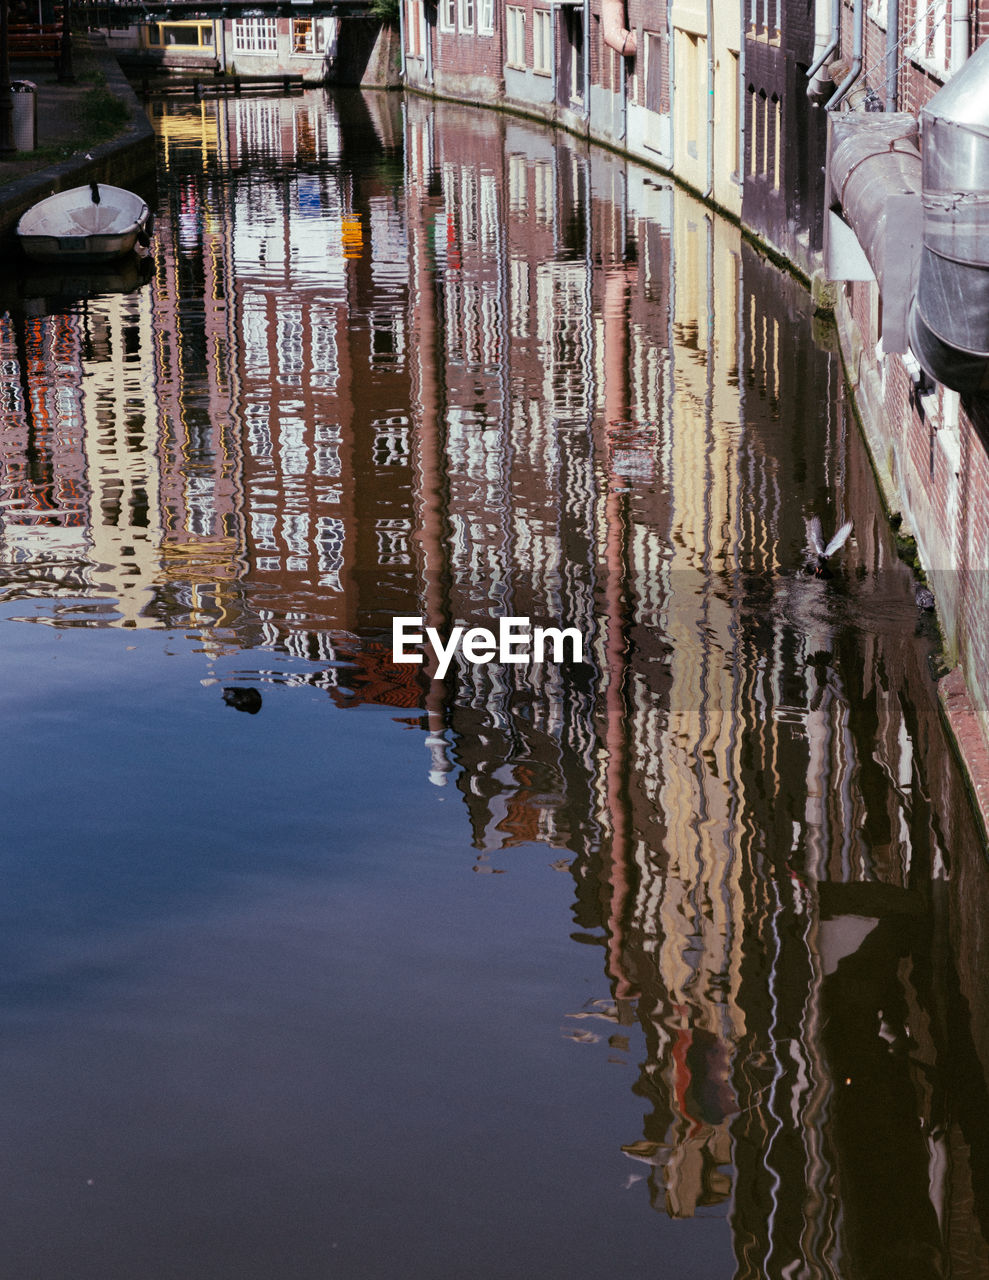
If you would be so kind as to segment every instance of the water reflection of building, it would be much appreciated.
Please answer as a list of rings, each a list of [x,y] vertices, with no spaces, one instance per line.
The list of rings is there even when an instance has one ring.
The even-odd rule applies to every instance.
[[[200,626],[213,643],[268,644],[309,660],[298,676],[326,685],[340,705],[376,701],[421,712],[431,778],[456,781],[478,850],[542,844],[571,852],[578,934],[603,950],[604,1020],[647,1045],[634,1090],[646,1106],[641,1130],[615,1140],[647,1173],[653,1204],[679,1216],[730,1199],[740,1275],[849,1273],[875,1246],[862,1236],[861,1136],[880,1120],[921,1211],[887,1218],[923,1257],[938,1245],[930,1217],[947,1193],[932,1171],[946,1140],[961,1171],[963,1142],[944,1120],[943,1033],[923,972],[945,960],[925,935],[928,902],[942,891],[946,842],[931,826],[924,796],[926,728],[909,720],[900,590],[841,411],[830,356],[810,346],[802,300],[730,229],[665,185],[516,123],[455,113],[446,129],[431,106],[406,102],[400,168],[394,118],[351,99],[346,129],[320,97],[217,103],[159,121],[172,175],[158,230],[163,247],[152,288],[126,302],[98,304],[100,352],[154,351],[154,385],[107,357],[80,398],[82,432],[39,448],[11,434],[5,483],[45,459],[35,484],[88,474],[89,506],[63,508],[101,513],[101,555],[149,592],[141,618]],[[383,645],[390,617],[411,612],[439,627],[517,615],[580,627],[589,643],[583,667],[457,667],[449,680],[422,686],[415,668],[394,668]],[[883,626],[856,627],[849,593],[795,574],[808,513],[856,519],[856,553]],[[66,367],[82,369],[84,331],[76,314],[65,320]],[[301,138],[309,150],[301,167],[287,162]],[[104,467],[83,467],[95,440]]]
[[[592,173],[575,153],[511,147],[511,125],[504,144],[507,193],[487,214],[478,193],[458,222],[448,212],[482,190],[485,168],[456,129],[428,157],[434,187],[410,185],[412,255],[433,245],[442,288],[427,271],[412,302],[416,329],[429,328],[420,433],[439,421],[446,476],[422,521],[450,583],[439,622],[514,612],[585,620],[595,641],[586,699],[575,673],[561,672],[544,716],[533,673],[462,667],[446,702],[446,724],[479,848],[560,841],[577,854],[578,923],[604,943],[615,1027],[636,1018],[650,1048],[637,1088],[652,1108],[625,1152],[650,1166],[655,1203],[681,1215],[731,1196],[741,1275],[775,1274],[801,1264],[822,1276],[869,1258],[876,1246],[842,1228],[866,1208],[846,1161],[856,1142],[844,1120],[843,1069],[862,1075],[877,1041],[834,1038],[844,973],[854,973],[867,880],[879,879],[874,960],[887,992],[919,1015],[925,998],[899,974],[884,932],[920,967],[931,960],[926,937],[911,924],[936,890],[943,847],[910,813],[917,799],[912,735],[884,681],[848,688],[858,639],[831,621],[831,588],[798,575],[806,514],[844,517],[848,477],[828,471],[849,455],[842,421],[830,422],[837,374],[827,354],[795,340],[802,304],[731,231],[644,185],[627,192],[620,169],[603,160]],[[937,1146],[937,1108],[922,1078],[945,1048],[936,1034],[923,1045],[924,1062],[887,1110],[910,1136],[924,1126]],[[479,318],[501,251],[504,305],[488,321],[489,359],[475,351],[470,397],[462,390],[465,316]],[[927,1210],[876,1234],[889,1248],[896,1232],[927,1262],[945,1248],[934,1219],[942,1191],[930,1181]],[[862,506],[859,550],[878,597],[910,598]],[[904,681],[896,627],[867,642],[868,662]],[[430,122],[410,108],[409,154],[429,152]],[[594,821],[579,834],[565,822],[572,798],[590,796]],[[924,1179],[911,1136],[900,1152],[917,1187]],[[880,1103],[878,1080],[861,1093],[859,1123]],[[656,326],[655,303],[668,305],[668,326]],[[593,207],[596,191],[608,192],[608,210]]]

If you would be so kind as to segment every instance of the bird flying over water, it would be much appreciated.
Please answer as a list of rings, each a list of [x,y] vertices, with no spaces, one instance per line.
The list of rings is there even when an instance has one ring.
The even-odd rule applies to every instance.
[[[806,570],[815,576],[822,577],[827,575],[827,560],[844,545],[852,531],[852,521],[846,521],[826,544],[824,543],[820,519],[816,515],[806,522],[810,556]]]

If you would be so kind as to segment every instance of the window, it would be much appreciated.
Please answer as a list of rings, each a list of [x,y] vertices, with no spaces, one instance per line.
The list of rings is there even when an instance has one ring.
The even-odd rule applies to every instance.
[[[424,46],[423,32],[424,26],[424,11],[423,0],[409,0],[408,9],[409,20],[407,25],[408,31],[408,55],[420,59]]]
[[[475,0],[460,0],[460,27],[461,31],[473,31],[475,19]]]
[[[943,76],[947,66],[947,29],[948,17],[946,0],[933,0],[916,21],[913,28],[914,40],[906,48],[907,55],[927,69]]]
[[[439,7],[439,25],[441,30],[448,31],[454,31],[456,28],[456,16],[457,0],[441,0]]]
[[[508,6],[506,12],[507,61],[509,66],[521,68],[526,67],[525,50],[525,11],[522,7]]]
[[[552,74],[552,37],[551,14],[548,9],[533,9],[533,69],[536,73],[547,75]]]
[[[494,0],[478,0],[478,33],[483,34],[490,35],[494,33]]]
[[[237,53],[275,53],[277,46],[277,20],[272,18],[251,18],[249,19],[235,19],[233,23],[234,48]]]
[[[567,9],[568,29],[571,46],[571,65],[570,96],[571,102],[578,105],[583,104],[584,94],[584,44],[583,13],[575,7],[571,6]]]
[[[312,18],[292,19],[291,29],[292,39],[292,53],[296,55],[317,54],[322,52],[322,29],[317,29],[317,25]]]
[[[148,44],[155,47],[179,46],[213,47],[213,33],[212,24],[188,23],[163,23],[161,24],[150,24],[148,28]]]

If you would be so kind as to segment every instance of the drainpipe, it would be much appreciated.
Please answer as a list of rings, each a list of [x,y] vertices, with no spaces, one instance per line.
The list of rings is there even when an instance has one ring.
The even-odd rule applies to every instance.
[[[590,0],[583,0],[582,14],[583,74],[583,83],[582,88],[585,120],[586,118],[589,134],[591,109],[590,98],[591,85],[590,72],[590,35],[591,13]]]
[[[399,0],[398,10],[399,16],[400,52],[400,80],[404,87],[406,80],[406,50],[405,27],[405,8],[406,0]]]
[[[885,78],[886,90],[885,111],[896,112],[898,108],[898,38],[899,16],[899,0],[887,0],[887,20],[885,58]]]
[[[825,65],[838,48],[840,35],[840,10],[841,0],[830,0],[830,17],[828,13],[828,0],[817,0],[815,15],[815,57],[806,74],[808,79],[807,96],[813,98],[822,96],[832,83],[826,73],[821,74]],[[897,0],[889,0],[891,4]]]
[[[434,84],[433,41],[436,24],[429,21],[426,15],[426,3],[422,7],[425,48],[425,54],[424,71],[426,83],[433,87]]]
[[[854,0],[853,29],[853,54],[851,68],[833,96],[826,104],[826,110],[832,111],[838,107],[861,74],[863,57],[865,0]]]
[[[707,41],[707,97],[708,101],[707,118],[707,180],[705,198],[711,199],[713,195],[715,178],[714,153],[715,127],[715,72],[714,49],[714,0],[707,0],[706,7]]]
[[[950,57],[949,70],[953,74],[959,70],[968,58],[970,33],[969,24],[968,0],[952,0],[951,11],[950,46]]]
[[[637,37],[635,32],[627,28],[625,24],[624,0],[602,0],[602,32],[604,43],[624,57],[634,57],[637,49]]]
[[[747,99],[746,82],[745,34],[744,29],[740,32],[737,95],[737,116],[738,122],[736,143],[737,165],[736,182],[742,192],[744,192],[745,180],[745,130]]]

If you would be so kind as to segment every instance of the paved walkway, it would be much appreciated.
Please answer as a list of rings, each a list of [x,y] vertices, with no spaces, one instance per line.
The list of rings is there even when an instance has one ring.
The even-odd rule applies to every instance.
[[[13,180],[38,171],[68,157],[76,149],[85,150],[85,126],[81,111],[83,97],[93,86],[92,80],[77,79],[74,84],[58,84],[56,67],[51,59],[18,59],[11,62],[11,77],[13,81],[24,80],[32,82],[36,87],[37,129],[38,153],[18,152],[14,159],[0,160],[0,188]],[[90,60],[84,49],[74,63],[79,62],[84,73]]]
[[[12,159],[0,160],[0,248],[8,247],[19,215],[38,200],[58,190],[96,180],[127,186],[154,169],[155,146],[154,133],[140,102],[113,56],[102,44],[102,37],[82,35],[74,38],[73,69],[78,79],[72,84],[60,84],[53,60],[19,59],[12,63],[11,80],[30,80],[36,87],[37,131],[38,149],[34,152],[18,152]],[[96,83],[105,83],[108,90],[128,103],[132,117],[117,137],[96,144],[91,140],[82,110],[83,99]]]

